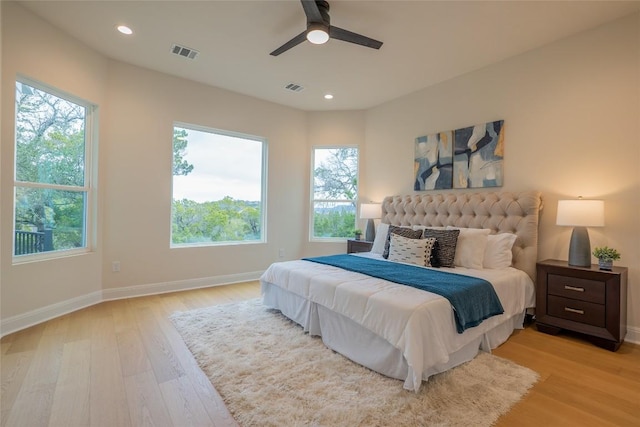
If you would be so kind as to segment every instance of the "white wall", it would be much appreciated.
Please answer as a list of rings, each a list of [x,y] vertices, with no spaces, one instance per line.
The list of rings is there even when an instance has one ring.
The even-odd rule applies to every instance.
[[[608,245],[617,248],[623,255],[617,264],[629,267],[628,324],[634,328],[635,340],[640,341],[640,26],[640,14],[632,16],[409,95],[367,111],[365,172],[362,178],[362,195],[378,200],[387,194],[413,193],[413,141],[418,136],[501,119],[505,120],[504,191],[519,191],[533,189],[542,191],[544,200],[540,229],[539,259],[566,259],[571,228],[555,226],[557,199],[581,197],[605,199],[605,227],[590,229],[592,246]]]
[[[105,221],[103,269],[103,286],[108,289],[223,276],[226,281],[242,280],[248,272],[255,278],[272,262],[277,260],[280,247],[285,250],[285,259],[301,256],[302,235],[307,224],[301,212],[306,212],[307,176],[308,169],[305,112],[117,62],[111,61],[109,67],[109,84],[106,144],[100,149],[106,165],[104,173],[105,203],[103,210]],[[267,243],[173,249],[169,247],[170,239],[173,125],[175,121],[183,122],[267,138],[268,148],[267,207]],[[111,271],[111,261],[121,261],[121,270],[118,274]]]
[[[97,105],[104,106],[107,78],[107,60],[74,39],[66,36],[19,6],[11,2],[2,2],[2,128],[1,132],[2,170],[0,189],[2,202],[0,230],[2,235],[1,243],[3,256],[0,261],[2,319],[40,309],[80,297],[86,297],[84,303],[90,303],[101,293],[101,250],[99,245],[91,254],[42,262],[12,265],[13,203],[14,111],[15,78],[20,74],[46,83]],[[100,137],[105,137],[102,127]]]

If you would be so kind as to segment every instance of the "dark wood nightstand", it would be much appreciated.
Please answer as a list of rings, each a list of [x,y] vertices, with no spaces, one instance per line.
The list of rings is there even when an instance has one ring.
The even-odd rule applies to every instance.
[[[537,263],[537,283],[536,324],[539,331],[555,335],[564,329],[584,334],[594,344],[615,352],[622,343],[626,334],[627,311],[627,267],[615,267],[610,271],[600,270],[596,264],[586,267],[569,266],[567,261],[547,260]]]
[[[371,251],[372,246],[374,242],[362,240],[348,239],[347,242],[347,253],[367,252]]]

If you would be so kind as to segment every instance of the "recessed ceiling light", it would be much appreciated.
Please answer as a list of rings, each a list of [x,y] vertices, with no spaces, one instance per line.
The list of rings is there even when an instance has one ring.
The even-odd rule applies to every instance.
[[[134,33],[133,32],[132,29],[127,26],[123,25],[119,25],[117,28],[117,30],[121,33],[126,35],[130,35]]]
[[[333,99],[333,95],[331,94],[325,94],[324,97],[325,99],[329,100]]]

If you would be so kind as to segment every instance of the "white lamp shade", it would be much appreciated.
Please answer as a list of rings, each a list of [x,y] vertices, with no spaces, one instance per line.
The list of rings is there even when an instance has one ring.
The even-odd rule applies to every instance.
[[[362,203],[360,206],[360,219],[377,219],[381,218],[381,204],[369,203]]]
[[[576,200],[558,200],[558,206],[556,224],[562,226],[572,226],[589,227],[604,226],[604,202],[601,200],[590,200],[578,199]]]

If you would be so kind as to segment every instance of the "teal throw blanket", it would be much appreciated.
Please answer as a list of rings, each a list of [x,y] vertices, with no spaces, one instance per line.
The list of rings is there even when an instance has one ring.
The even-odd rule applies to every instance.
[[[504,310],[498,297],[492,285],[484,279],[441,271],[427,269],[415,266],[350,255],[343,254],[310,258],[303,260],[329,265],[379,278],[396,283],[405,285],[437,294],[448,299],[454,310],[457,332],[461,333],[466,329],[479,325],[484,320],[495,315],[502,314]]]

